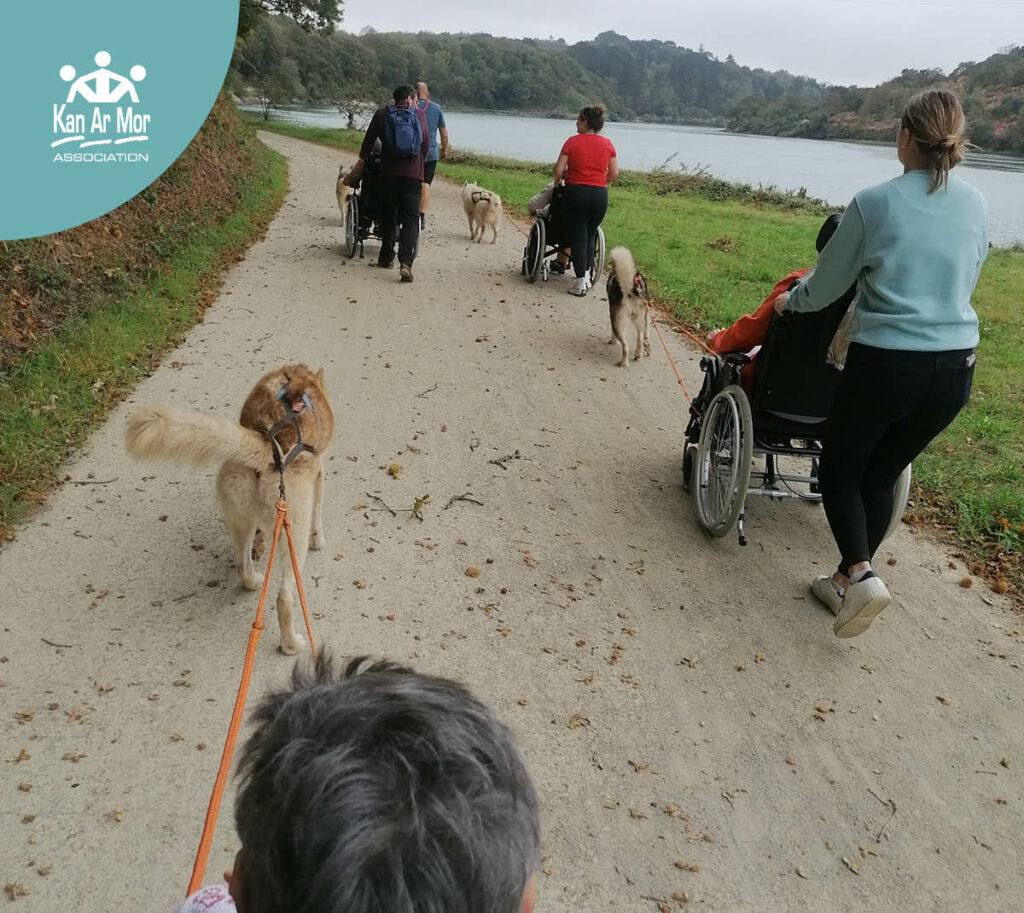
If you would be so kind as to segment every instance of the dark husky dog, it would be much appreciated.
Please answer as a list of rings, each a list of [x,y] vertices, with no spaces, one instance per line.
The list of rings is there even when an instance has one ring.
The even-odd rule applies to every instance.
[[[648,294],[645,278],[636,269],[632,253],[626,247],[615,247],[611,253],[612,270],[606,285],[613,338],[609,340],[609,344],[619,343],[621,347],[621,358],[617,366],[628,367],[629,352],[625,338],[627,322],[631,321],[637,333],[634,361],[652,352],[648,336],[648,319],[647,310]]]

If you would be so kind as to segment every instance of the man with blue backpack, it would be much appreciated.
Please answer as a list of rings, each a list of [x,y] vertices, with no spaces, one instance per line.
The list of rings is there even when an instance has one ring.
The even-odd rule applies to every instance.
[[[381,208],[384,214],[381,226],[382,242],[378,263],[381,268],[392,268],[394,264],[396,234],[400,225],[398,256],[401,282],[413,282],[412,268],[418,242],[421,189],[424,176],[424,162],[430,147],[430,142],[425,115],[417,106],[415,90],[406,84],[394,89],[394,103],[377,110],[370,121],[360,152],[360,158],[365,162],[369,160],[376,141],[380,139],[382,153],[380,177]]]

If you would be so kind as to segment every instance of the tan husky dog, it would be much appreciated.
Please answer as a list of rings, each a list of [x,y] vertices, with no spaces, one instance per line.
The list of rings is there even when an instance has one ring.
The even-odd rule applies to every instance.
[[[609,344],[619,343],[621,347],[621,358],[617,366],[628,367],[629,351],[626,341],[626,329],[631,322],[637,334],[634,360],[640,359],[642,355],[651,355],[651,347],[648,337],[648,315],[647,311],[648,293],[645,278],[636,269],[633,257],[629,249],[620,246],[613,249],[610,255],[612,270],[606,284],[606,288],[609,305],[612,334]]]
[[[320,369],[315,373],[305,365],[286,365],[264,375],[250,392],[243,406],[239,421],[166,406],[145,406],[127,417],[126,445],[129,453],[140,459],[163,459],[198,467],[220,464],[216,485],[218,500],[235,544],[237,569],[243,586],[252,590],[261,588],[264,576],[254,568],[252,552],[257,529],[269,532],[274,527],[280,477],[276,462],[284,464],[283,477],[300,573],[309,547],[315,550],[324,546],[321,518],[324,470],[321,457],[332,439],[334,419]],[[283,536],[275,563],[283,568],[277,601],[282,653],[295,654],[303,643],[293,627],[294,580]]]
[[[346,183],[346,179],[348,170],[344,163],[339,167],[339,171],[336,183],[336,197],[341,215],[341,225],[345,226],[347,197],[353,192],[352,187]]]
[[[482,243],[485,228],[490,227],[492,231],[492,244],[496,243],[503,210],[502,202],[500,196],[471,182],[467,182],[462,188],[461,195],[465,214],[467,215],[472,241]]]

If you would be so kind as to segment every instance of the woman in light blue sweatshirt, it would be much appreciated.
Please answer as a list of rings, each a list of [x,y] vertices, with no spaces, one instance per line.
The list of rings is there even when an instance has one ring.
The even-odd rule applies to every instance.
[[[965,120],[959,101],[949,91],[929,90],[911,97],[903,113],[896,148],[905,173],[886,183],[859,192],[847,208],[839,228],[820,255],[815,268],[776,308],[810,312],[826,307],[855,281],[859,284],[847,361],[828,421],[820,467],[820,487],[826,514],[842,557],[836,574],[815,579],[810,591],[835,613],[834,633],[841,638],[860,635],[891,600],[884,582],[872,571],[871,560],[885,532],[893,508],[894,486],[899,475],[954,418],[970,398],[979,323],[970,301],[988,249],[985,199],[973,186],[948,173],[965,155]]]

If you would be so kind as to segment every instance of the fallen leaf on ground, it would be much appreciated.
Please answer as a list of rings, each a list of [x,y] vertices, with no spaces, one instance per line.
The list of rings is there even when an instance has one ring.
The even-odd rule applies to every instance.
[[[676,868],[684,871],[688,871],[694,873],[698,873],[700,870],[700,864],[696,862],[689,862],[679,858],[675,863]]]
[[[629,811],[630,816],[635,819],[639,820],[647,818],[647,815],[639,809],[631,808]]]
[[[34,718],[34,709],[30,708],[17,712],[14,715],[17,722],[22,723],[31,722]]]
[[[119,823],[123,821],[123,812],[119,809],[113,809],[105,816],[106,820],[113,823]]]
[[[18,754],[8,759],[8,763],[18,763],[28,761],[31,757],[29,752],[25,748],[21,748]]]
[[[949,698],[941,695],[937,695],[936,698],[939,702],[945,706],[951,706],[952,702]]]
[[[677,903],[688,903],[690,900],[690,896],[689,892],[684,890],[685,891],[675,891],[672,895],[672,900]]]
[[[4,889],[11,901],[15,901],[18,897],[25,896],[29,893],[25,886],[19,882],[10,882],[6,884]]]
[[[861,864],[856,862],[851,861],[848,857],[844,856],[842,858],[843,864],[852,872],[858,876],[861,874],[862,868]]]
[[[394,463],[390,463],[387,468],[387,473],[392,477],[396,479],[401,475],[402,469],[401,465]]]
[[[801,878],[806,879],[809,877],[805,872],[801,866],[797,866],[795,871],[797,875]]]
[[[19,790],[25,792],[30,792],[32,788],[32,784],[28,781],[24,781],[19,784]]]
[[[41,865],[37,868],[37,872],[41,877],[46,877],[50,875],[52,871],[52,865],[46,864]]]
[[[468,566],[465,570],[465,576],[473,578],[477,578],[481,576],[481,569],[477,566]]]
[[[86,757],[87,755],[83,753],[67,752],[63,755],[62,760],[68,761],[74,763],[78,763],[81,759]]]

